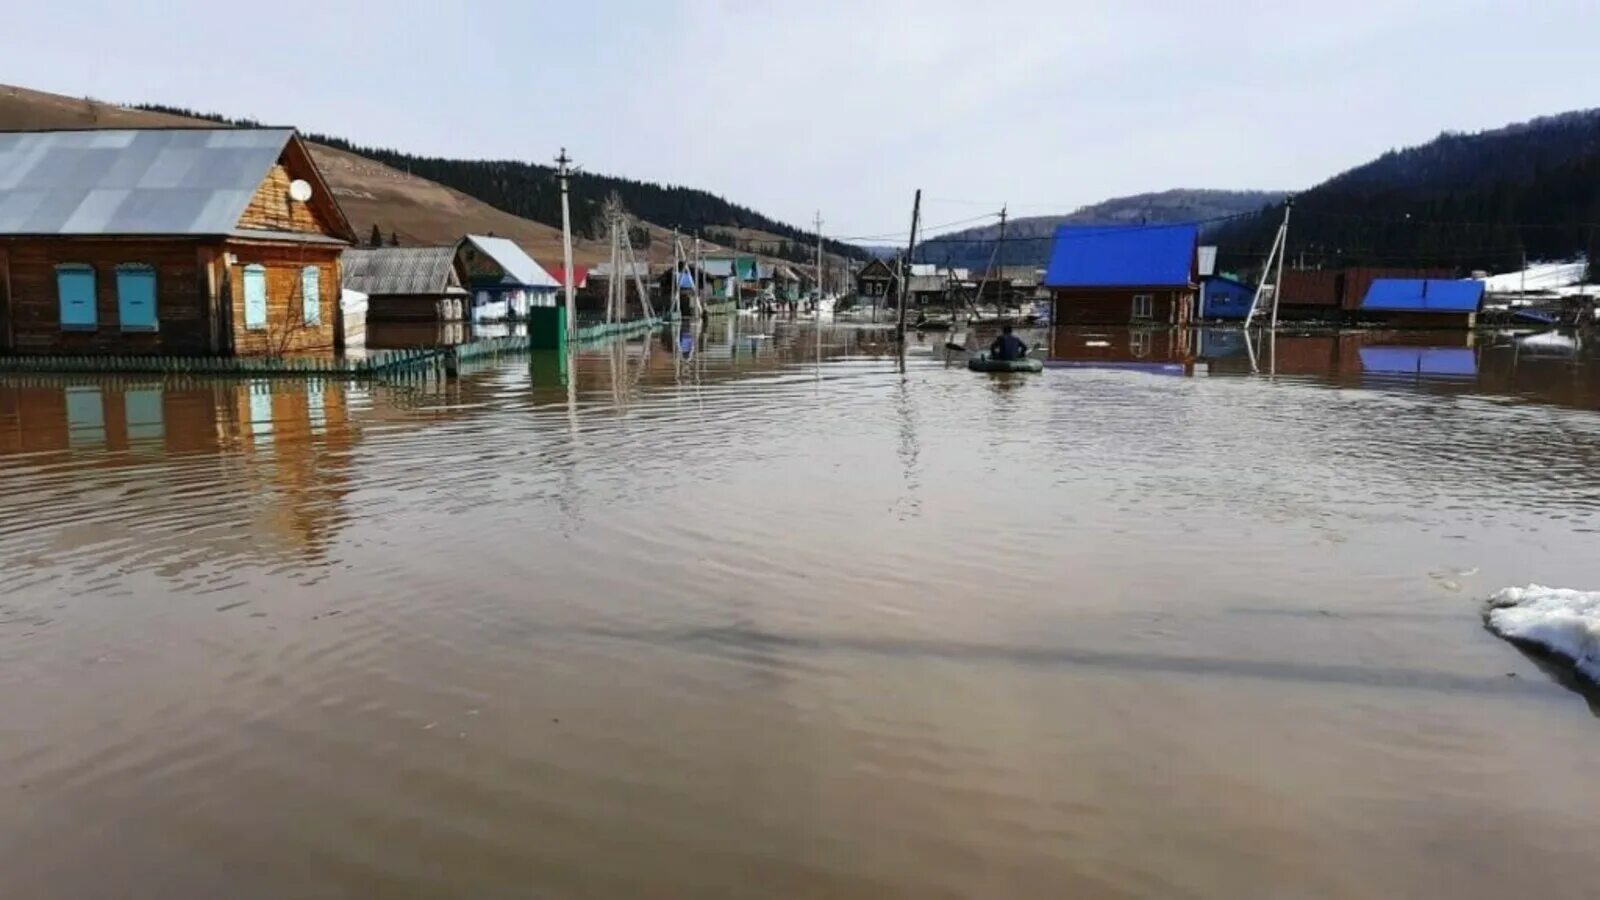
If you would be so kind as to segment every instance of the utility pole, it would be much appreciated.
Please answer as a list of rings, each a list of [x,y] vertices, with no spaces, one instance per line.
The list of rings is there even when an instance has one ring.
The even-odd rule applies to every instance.
[[[901,265],[901,288],[897,303],[898,313],[896,332],[897,342],[903,347],[905,338],[907,305],[909,301],[909,286],[905,276],[906,268],[914,257],[917,229],[919,224],[921,188],[916,189],[906,258]]]
[[[618,230],[618,219],[614,209],[607,209],[608,214],[610,238],[610,269],[608,283],[607,322],[611,323],[617,320],[616,310],[617,304],[617,288],[620,282],[620,254]]]
[[[678,229],[675,225],[672,237],[673,261],[669,279],[669,289],[671,293],[672,301],[670,307],[670,316],[675,321],[681,319],[681,294],[680,285],[681,273],[680,269],[681,253]]]
[[[1281,279],[1283,263],[1283,257],[1286,253],[1286,245],[1287,233],[1294,200],[1292,196],[1286,200],[1284,216],[1266,260],[1250,309],[1244,321],[1244,327],[1248,329],[1256,316],[1260,300],[1270,274],[1274,273],[1274,263],[1276,263],[1276,273],[1273,289],[1273,302],[1272,327],[1276,329],[1281,292]]]
[[[1008,209],[1008,204],[1003,204],[1000,214],[999,233],[997,248],[996,273],[997,281],[997,311],[1004,316],[1004,303],[1008,292],[1009,282],[1005,275],[1004,250]]]
[[[1281,289],[1284,260],[1287,253],[1287,236],[1294,200],[1292,196],[1286,199],[1285,215],[1281,227],[1282,238],[1275,277],[1271,326],[1274,332],[1278,326],[1279,310],[1281,302]],[[1275,336],[1273,345],[1273,364],[1275,373]]]
[[[820,319],[821,304],[823,295],[823,239],[822,228],[823,222],[818,209],[815,219],[815,224],[817,235],[816,262],[816,297],[812,304]]]
[[[697,317],[704,317],[704,273],[702,247],[701,239],[697,230],[694,242],[695,276],[696,287],[695,291],[695,310]]]
[[[574,271],[572,256],[572,242],[569,203],[569,180],[571,159],[567,156],[564,146],[556,160],[560,185],[564,262],[565,307],[567,336],[569,340],[575,340],[577,332],[575,309]]]

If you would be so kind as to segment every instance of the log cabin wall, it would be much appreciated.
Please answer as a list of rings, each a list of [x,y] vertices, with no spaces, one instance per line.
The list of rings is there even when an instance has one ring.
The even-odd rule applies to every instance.
[[[137,239],[15,238],[0,241],[0,308],[3,312],[4,351],[23,354],[199,355],[218,352],[211,335],[211,321],[215,308],[206,289],[200,260],[203,243],[192,239]],[[119,305],[118,266],[149,266],[154,272],[155,328],[125,329]],[[63,328],[58,265],[86,265],[93,274],[95,324]]]
[[[237,355],[279,355],[287,353],[327,353],[335,350],[341,317],[339,305],[341,275],[339,261],[342,245],[249,243],[235,240],[227,243],[227,250],[233,257],[226,278],[232,352]],[[266,322],[259,325],[250,321],[246,311],[247,269],[259,265],[264,271],[266,294]],[[318,323],[313,325],[305,322],[302,287],[305,268],[314,266],[318,271]]]
[[[1138,324],[1185,325],[1189,324],[1194,294],[1192,290],[1173,290],[1169,288],[1078,288],[1054,290],[1052,323],[1058,325],[1115,325]],[[1134,316],[1134,298],[1141,295],[1150,297],[1150,316],[1138,318]]]

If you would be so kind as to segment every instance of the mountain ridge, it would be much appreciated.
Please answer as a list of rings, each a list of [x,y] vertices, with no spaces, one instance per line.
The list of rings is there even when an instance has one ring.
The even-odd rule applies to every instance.
[[[1021,217],[1007,221],[1003,263],[1007,265],[1044,265],[1055,230],[1062,225],[1115,225],[1205,222],[1251,214],[1282,200],[1288,191],[1176,188],[1107,199],[1064,214]],[[1000,227],[997,222],[933,236],[919,242],[917,261],[985,270],[999,243]]]

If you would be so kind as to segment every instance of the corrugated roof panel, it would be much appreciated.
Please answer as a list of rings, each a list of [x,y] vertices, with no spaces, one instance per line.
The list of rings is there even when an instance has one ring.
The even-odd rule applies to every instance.
[[[127,198],[130,192],[125,189],[98,189],[87,191],[81,201],[61,227],[62,231],[76,233],[105,231],[105,223],[110,220],[120,206]]]
[[[1108,227],[1088,226],[1063,226],[1058,228],[1045,278],[1045,286],[1054,288],[1095,287],[1174,287],[1190,285],[1195,263],[1198,228],[1191,224],[1177,225]]]
[[[469,235],[465,239],[473,244],[483,253],[491,258],[506,274],[511,283],[532,287],[556,288],[560,284],[517,244],[504,238]]]
[[[346,250],[342,256],[343,278],[342,287],[371,295],[442,295],[451,288],[456,246],[440,247],[415,247],[355,248]]]
[[[0,133],[0,234],[105,234],[218,235],[231,233],[249,200],[293,134],[289,129],[201,129],[193,130],[127,130]]]

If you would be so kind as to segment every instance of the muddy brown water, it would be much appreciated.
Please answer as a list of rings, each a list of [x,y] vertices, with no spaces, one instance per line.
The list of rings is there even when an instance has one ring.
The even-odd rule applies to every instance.
[[[1242,333],[1096,330],[1036,334],[1053,363],[1039,376],[976,376],[945,356],[946,334],[914,342],[902,372],[882,331],[743,319],[692,335],[585,349],[572,361],[520,357],[468,364],[460,381],[377,384],[0,377],[0,897],[179,897],[1586,897],[1600,822],[1600,725],[1587,699],[1481,628],[1482,597],[1511,583],[1600,587],[1600,357],[1570,339],[1367,332],[1244,341]]]

